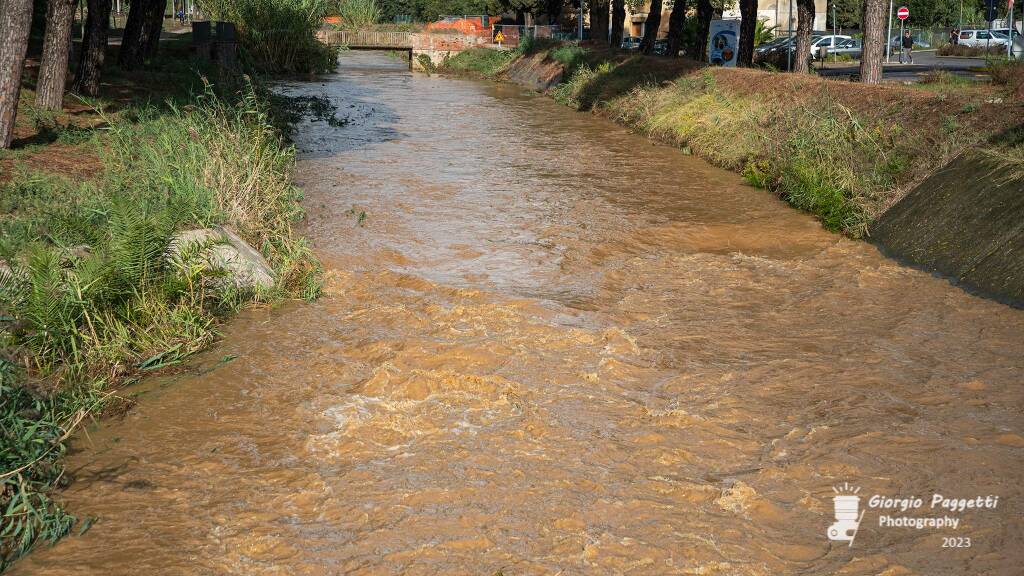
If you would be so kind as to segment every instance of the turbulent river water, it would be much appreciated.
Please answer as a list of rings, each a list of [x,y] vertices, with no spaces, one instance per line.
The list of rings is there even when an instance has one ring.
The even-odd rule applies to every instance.
[[[68,467],[75,481],[64,496],[75,513],[99,518],[90,530],[35,553],[14,567],[17,574],[475,574],[738,574],[1019,574],[1024,556],[1024,393],[1024,312],[971,295],[943,280],[885,258],[872,246],[823,231],[815,221],[727,172],[515,87],[411,74],[403,62],[377,53],[349,53],[330,79],[281,87],[291,94],[327,95],[352,122],[341,128],[309,121],[298,128],[298,179],[306,192],[307,234],[328,271],[327,294],[318,301],[249,311],[226,327],[223,341],[198,359],[190,373],[146,382],[131,413],[81,434]],[[828,539],[836,487],[859,487],[861,521],[853,544]],[[996,507],[953,512],[930,504],[935,493],[950,497],[1000,496]],[[883,516],[958,518],[957,528],[881,526]],[[923,499],[905,511],[870,506],[874,495]]]

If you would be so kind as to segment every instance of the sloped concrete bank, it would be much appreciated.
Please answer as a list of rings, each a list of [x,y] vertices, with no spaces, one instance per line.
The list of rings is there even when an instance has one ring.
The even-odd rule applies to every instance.
[[[880,217],[871,228],[871,240],[890,255],[951,277],[971,290],[1024,307],[1024,181],[1007,179],[977,152],[968,151],[926,179]]]

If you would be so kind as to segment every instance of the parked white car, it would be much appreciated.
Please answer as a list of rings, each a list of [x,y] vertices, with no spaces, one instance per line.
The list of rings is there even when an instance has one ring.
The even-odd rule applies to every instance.
[[[812,57],[823,58],[834,49],[851,39],[851,36],[841,35],[824,35],[813,40],[811,44],[811,53]]]
[[[981,47],[979,48],[1005,46],[1009,41],[1008,37],[998,32],[981,29],[969,29],[967,30],[962,30],[960,34],[959,44],[970,47]]]

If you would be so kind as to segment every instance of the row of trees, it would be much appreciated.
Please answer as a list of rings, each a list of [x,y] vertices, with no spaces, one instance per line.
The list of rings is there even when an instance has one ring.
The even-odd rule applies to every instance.
[[[0,0],[0,148],[9,148],[12,138],[33,13],[33,0]],[[80,0],[35,0],[46,4],[45,31],[34,105],[41,110],[61,110],[69,72],[72,47],[71,38],[75,12]],[[107,50],[112,0],[81,0],[85,3],[86,17],[72,90],[78,94],[93,96],[98,94]],[[136,68],[156,53],[167,0],[132,0],[119,54],[118,65],[124,69]]]
[[[667,42],[669,54],[676,55],[683,47],[684,32],[690,2],[695,2],[694,12],[696,33],[691,35],[691,44],[686,52],[698,60],[705,60],[710,22],[722,9],[710,0],[675,0],[670,11]],[[862,82],[877,83],[881,81],[885,40],[886,0],[859,0],[861,4],[859,25],[863,33],[863,53],[860,70]],[[811,40],[815,15],[815,0],[796,0],[797,24],[794,54],[794,70],[804,74],[809,71]],[[753,62],[757,17],[757,0],[738,0],[741,18],[738,58],[739,66],[751,66]],[[661,22],[662,0],[651,0],[640,51],[649,54],[653,52]],[[610,49],[619,49],[622,39],[626,0],[611,0],[611,32],[608,39]],[[608,0],[591,0],[591,30],[607,30]]]

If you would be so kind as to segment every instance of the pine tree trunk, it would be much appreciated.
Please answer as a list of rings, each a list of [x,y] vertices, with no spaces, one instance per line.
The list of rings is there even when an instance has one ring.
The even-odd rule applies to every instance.
[[[11,143],[16,116],[32,15],[32,0],[0,0],[0,149],[8,148]]]
[[[623,35],[623,29],[625,21],[625,0],[612,0],[612,17],[611,32],[609,38],[609,47],[613,50],[617,50],[621,47]]]
[[[714,8],[710,0],[698,0],[697,5],[697,26],[696,35],[692,52],[694,59],[703,62],[707,60],[707,50],[710,25],[713,16]]]
[[[667,54],[671,57],[678,57],[679,52],[682,48],[683,31],[685,26],[687,4],[686,0],[675,0],[669,19],[669,27],[667,41],[668,47]]]
[[[815,9],[814,0],[797,0],[797,11],[798,19],[795,44],[794,63],[794,70],[798,73],[809,73],[809,67],[811,44],[811,36],[815,14]]]
[[[48,0],[45,34],[36,94],[36,107],[47,110],[58,110],[62,108],[70,54],[70,39],[74,13],[78,0]]]
[[[145,59],[152,59],[157,53],[167,4],[167,0],[156,0],[153,4],[152,9],[148,15],[148,31],[144,40],[143,51]]]
[[[101,76],[106,54],[108,39],[110,14],[112,6],[112,0],[87,0],[88,10],[85,33],[80,54],[77,75],[72,90],[77,93],[89,96],[98,96]]]
[[[608,0],[590,0],[590,14],[591,40],[600,43],[598,44],[607,42],[609,30],[609,10],[610,8]]]
[[[157,0],[133,0],[130,6],[129,13],[122,38],[122,42],[118,62],[123,69],[132,69],[141,65],[144,59],[148,45],[148,38],[152,29],[151,14],[155,11]]]
[[[641,42],[640,51],[644,54],[652,54],[654,49],[661,23],[662,9],[662,0],[651,0],[650,7],[644,30],[644,34]]]
[[[875,84],[881,82],[883,71],[882,65],[885,43],[885,7],[884,0],[864,0],[863,7],[863,18],[862,29],[864,33],[863,40],[863,50],[860,68],[861,82]]]
[[[739,0],[739,4],[741,15],[740,34],[738,46],[737,63],[740,66],[744,66],[748,67],[752,65],[757,19],[757,0]]]

